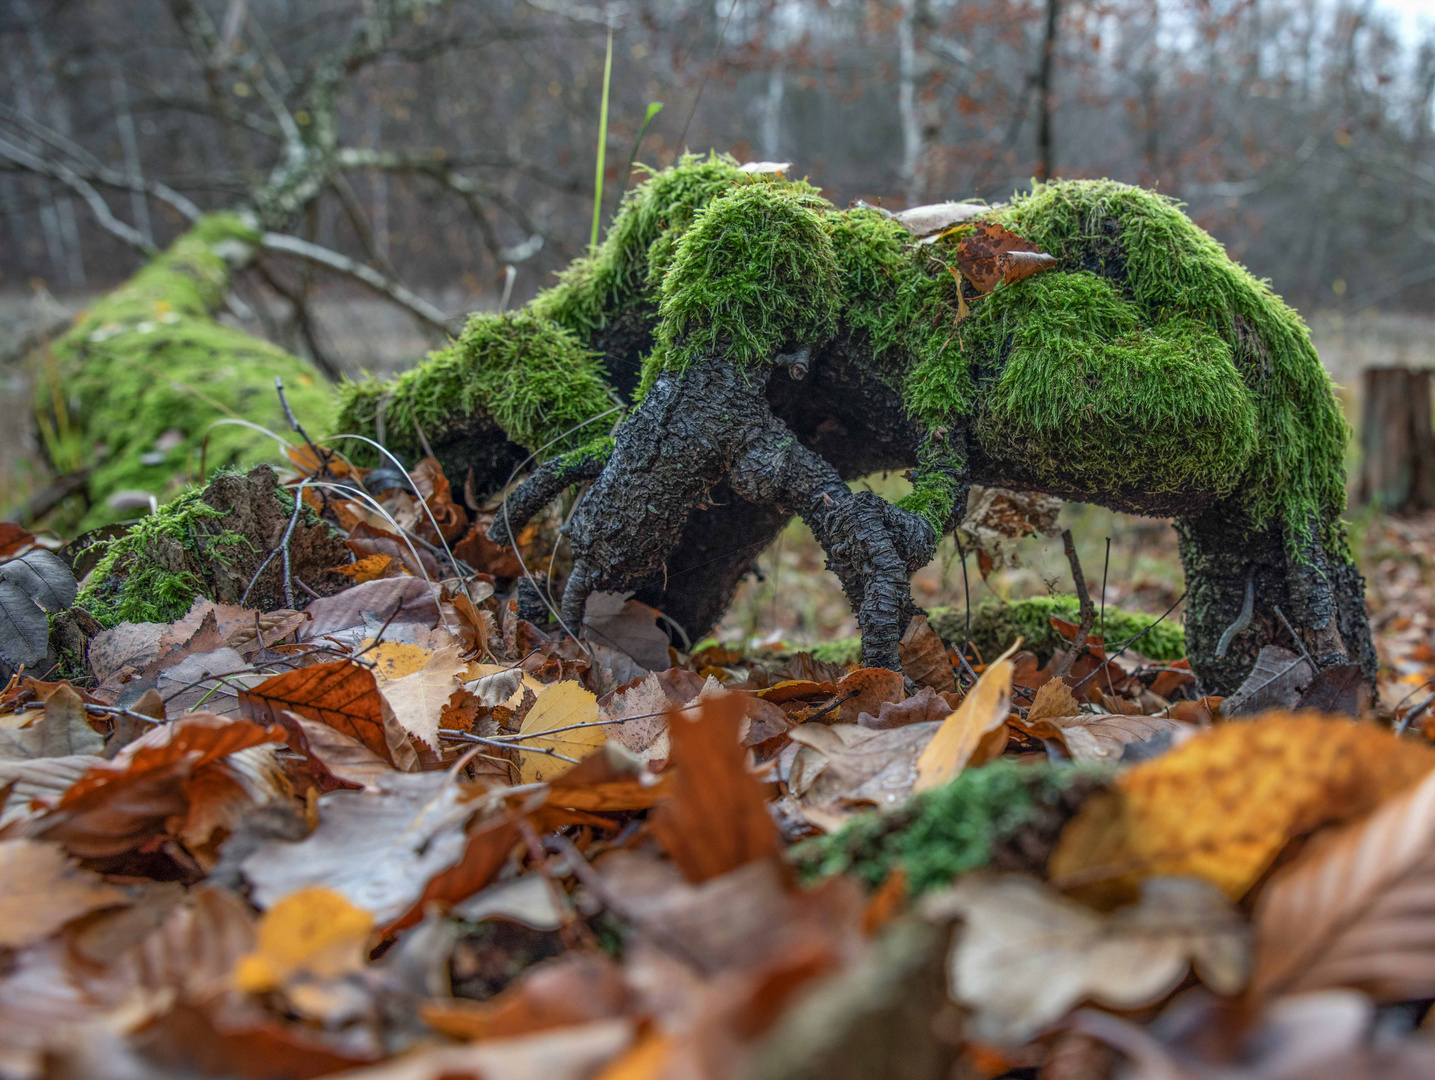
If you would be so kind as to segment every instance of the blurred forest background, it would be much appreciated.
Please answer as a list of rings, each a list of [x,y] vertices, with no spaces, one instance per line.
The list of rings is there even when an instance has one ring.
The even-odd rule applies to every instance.
[[[270,228],[314,242],[409,288],[448,318],[530,296],[587,246],[594,209],[594,166],[608,35],[613,52],[602,217],[616,206],[640,132],[637,161],[664,167],[685,147],[790,163],[840,205],[859,198],[893,208],[960,197],[1000,201],[1040,177],[1110,177],[1153,187],[1184,200],[1195,218],[1307,316],[1331,373],[1349,387],[1366,366],[1435,367],[1435,17],[1417,0],[527,0],[0,0],[0,352],[14,360],[18,344],[134,271],[147,244],[162,246],[185,226],[176,199],[207,209],[252,205]],[[229,317],[338,373],[402,369],[443,339],[442,329],[336,274],[269,253],[241,277]],[[1169,530],[1090,512],[1082,558],[1101,565],[1101,539],[1117,534],[1112,601],[1161,610],[1181,587]],[[732,619],[747,630],[838,632],[849,617],[832,581],[780,594],[772,581],[747,591]],[[821,555],[795,538],[763,558],[768,571],[810,584]],[[1056,550],[1034,556],[998,589],[1042,592],[1065,564]],[[918,581],[918,601],[951,600],[961,578],[948,553]],[[6,363],[3,407],[23,410],[30,393],[27,375]],[[24,448],[0,448],[7,474],[24,472]]]

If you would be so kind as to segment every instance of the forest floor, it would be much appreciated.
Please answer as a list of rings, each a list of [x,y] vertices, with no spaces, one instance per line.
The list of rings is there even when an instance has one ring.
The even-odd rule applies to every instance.
[[[430,459],[375,506],[317,494],[315,456],[296,447],[286,482],[347,535],[335,567],[284,558],[287,511],[270,514],[234,567],[293,606],[265,611],[200,598],[171,622],[116,622],[99,593],[80,598],[110,621],[65,673],[12,679],[0,702],[0,1075],[28,1078],[314,1077],[366,1080],[801,1077],[1093,1080],[1298,1080],[1435,1075],[1435,905],[1435,717],[1418,713],[1435,683],[1435,517],[1356,521],[1382,664],[1382,709],[1373,715],[1351,684],[1256,674],[1232,699],[1197,698],[1189,669],[1090,639],[1084,649],[969,657],[918,619],[903,640],[907,674],[818,661],[799,646],[852,630],[840,596],[800,528],[761,559],[767,579],[747,584],[716,643],[688,655],[670,648],[650,609],[617,596],[591,610],[583,644],[524,620],[509,595],[518,560],[481,538],[489,517],[466,508]],[[1073,506],[1062,511],[1093,586],[1110,604],[1161,613],[1182,590],[1170,526]],[[1026,540],[1013,563],[986,576],[951,553],[918,578],[923,604],[1063,592],[1071,571],[1053,541]],[[72,599],[42,541],[9,526],[6,556]],[[552,520],[520,538],[526,563],[548,560]],[[276,500],[271,473],[253,473],[248,487]],[[43,602],[27,577],[5,577]]]

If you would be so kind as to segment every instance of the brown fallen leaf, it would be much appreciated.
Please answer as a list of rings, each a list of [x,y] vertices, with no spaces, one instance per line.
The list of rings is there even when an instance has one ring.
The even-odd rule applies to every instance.
[[[480,573],[487,573],[497,577],[511,578],[521,576],[524,571],[515,550],[509,546],[500,546],[488,538],[487,533],[493,522],[493,515],[479,515],[470,529],[452,548],[454,555]]]
[[[1034,737],[1055,742],[1062,746],[1073,760],[1083,763],[1113,762],[1120,761],[1127,745],[1147,741],[1166,731],[1175,736],[1184,736],[1199,730],[1195,725],[1159,716],[1082,713],[1076,715],[1043,717],[1035,721],[1015,717],[1010,720],[1012,728]],[[1056,680],[1046,685],[1058,685]]]
[[[0,758],[16,760],[100,753],[104,747],[104,739],[88,722],[81,694],[68,684],[60,684],[45,698],[43,710],[20,715],[14,718],[25,723],[20,727],[0,726]]]
[[[957,708],[944,721],[917,759],[914,791],[921,792],[947,784],[969,765],[979,765],[1000,755],[1008,742],[1005,722],[1010,711],[1013,665],[1010,657],[1017,647],[1014,643],[1001,657],[988,666]]]
[[[1000,284],[1012,284],[1057,265],[1055,258],[996,222],[977,222],[972,231],[957,244],[957,261],[961,272],[975,287],[979,296],[989,293]]]
[[[391,576],[397,569],[392,558],[385,554],[374,554],[356,560],[352,563],[332,568],[333,572],[338,573],[350,578],[357,584],[361,584]]]
[[[955,1000],[973,1010],[973,1036],[1000,1045],[1019,1045],[1034,1037],[1086,998],[1117,1008],[1130,1009],[1157,1003],[1178,985],[1192,963],[1203,980],[1218,992],[1233,993],[1244,984],[1248,971],[1248,928],[1239,912],[1214,886],[1192,878],[1148,879],[1139,903],[1105,916],[1059,895],[1043,883],[1023,876],[973,874],[924,902],[929,917],[960,917],[965,921],[948,957],[949,990]]]
[[[861,726],[874,729],[890,729],[918,723],[943,720],[960,705],[961,696],[955,693],[939,693],[928,686],[924,686],[914,695],[902,701],[883,703],[876,717],[869,713],[859,714],[858,722]]]
[[[837,682],[834,692],[840,702],[834,714],[836,720],[847,723],[856,723],[861,714],[878,712],[884,703],[901,701],[907,696],[903,674],[883,668],[859,668],[846,674]]]
[[[385,705],[372,671],[346,660],[321,663],[277,675],[238,695],[242,715],[261,722],[280,723],[279,714],[287,710],[328,725],[357,741],[392,764],[399,764],[394,748],[404,740],[402,730],[391,724],[385,714]]]
[[[443,575],[437,560],[424,548],[416,544],[412,546],[401,537],[385,529],[376,528],[361,520],[350,531],[345,544],[358,558],[366,558],[375,555],[385,555],[416,578],[438,581]]]
[[[778,832],[766,809],[763,785],[747,771],[747,755],[737,741],[743,704],[731,694],[708,699],[699,709],[672,716],[669,733],[672,744],[673,797],[656,808],[649,820],[654,834],[690,882],[699,883],[724,874],[747,863],[777,855],[782,848]]]
[[[1294,863],[1281,869],[1262,890],[1254,916],[1259,942],[1251,994],[1256,999],[1342,988],[1359,989],[1381,1002],[1435,997],[1435,776],[1433,772],[1418,784],[1385,802],[1370,816],[1314,841]]]
[[[284,741],[282,728],[192,712],[157,728],[122,749],[113,759],[91,766],[67,789],[54,806],[28,825],[28,835],[62,844],[70,853],[83,858],[98,858],[131,850],[158,836],[173,835],[193,846],[205,843],[215,828],[231,824],[237,816],[287,793],[267,745]]]
[[[390,764],[357,741],[325,724],[286,711],[280,714],[280,721],[286,732],[286,740],[290,749],[304,756],[320,793],[348,786],[376,790],[378,778],[394,771]]]
[[[1136,879],[1153,874],[1196,875],[1219,885],[1232,899],[1243,897],[1291,838],[1366,813],[1385,799],[1411,786],[1435,768],[1435,749],[1403,741],[1373,724],[1277,712],[1245,722],[1220,725],[1199,733],[1174,750],[1129,769],[1116,780],[1111,797],[1092,799],[1064,830],[1050,864],[1050,876],[1064,887],[1089,887],[1082,895],[1106,905],[1133,894]]]
[[[944,644],[929,624],[925,615],[917,613],[910,621],[899,643],[899,657],[905,674],[920,686],[929,687],[935,691],[956,691],[955,674]]]
[[[467,662],[459,658],[459,644],[453,643],[431,654],[419,670],[400,678],[386,681],[378,690],[390,707],[393,717],[406,732],[435,750],[439,748],[439,725],[440,715],[455,691],[460,688],[458,679],[467,669]]]
[[[48,935],[73,919],[101,908],[130,903],[126,893],[106,883],[99,875],[78,868],[60,846],[24,839],[0,841],[0,947],[19,948]]]
[[[658,626],[658,611],[650,606],[629,598],[630,594],[594,593],[589,598],[585,612],[582,636],[625,653],[649,671],[664,670],[670,666],[667,633]]]
[[[412,774],[393,772],[375,779],[375,791],[333,791],[318,797],[319,826],[306,838],[296,843],[274,840],[263,843],[240,863],[242,872],[251,885],[253,902],[266,909],[302,888],[323,888],[336,892],[352,904],[369,912],[378,923],[386,923],[407,912],[432,878],[460,862],[469,841],[463,825],[483,808],[478,794],[442,772]]]
[[[423,1021],[435,1030],[454,1039],[476,1040],[517,1036],[625,1015],[632,997],[617,965],[603,953],[572,951],[559,958],[531,967],[498,996],[482,1003],[461,1001],[427,1003],[419,1010]]]
[[[816,722],[797,726],[788,732],[788,737],[802,746],[794,757],[788,780],[789,791],[806,807],[830,807],[841,802],[846,810],[853,813],[868,804],[887,809],[902,805],[911,796],[917,777],[916,760],[941,727],[940,722],[922,722],[884,730],[845,724],[824,725]]]

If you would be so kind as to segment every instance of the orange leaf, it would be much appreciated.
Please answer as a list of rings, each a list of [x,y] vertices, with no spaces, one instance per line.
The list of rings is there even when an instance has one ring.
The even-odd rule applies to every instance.
[[[702,883],[753,861],[778,854],[781,846],[776,827],[766,810],[764,786],[747,771],[746,753],[738,744],[738,729],[743,713],[741,700],[725,693],[708,699],[697,709],[669,715],[673,765],[676,769],[673,798],[657,807],[650,819],[652,831],[691,883]]]
[[[360,559],[350,564],[332,568],[334,572],[347,576],[358,584],[390,576],[389,571],[393,564],[392,558],[384,554],[374,554]]]
[[[357,741],[392,764],[396,763],[387,738],[383,702],[373,674],[366,668],[346,660],[316,664],[280,674],[238,695],[242,714],[253,719],[273,723],[281,723],[279,715],[285,709],[326,724]]]
[[[1013,665],[1009,658],[1019,643],[1015,643],[986,669],[955,711],[948,716],[916,761],[917,778],[913,791],[920,792],[944,785],[961,773],[969,764],[976,765],[992,759],[1004,750],[1007,742],[1005,722],[1010,711]]]
[[[973,284],[979,295],[988,294],[1000,284],[1012,284],[1041,271],[1055,267],[1058,260],[994,221],[978,222],[974,229],[960,241],[957,247],[958,264],[962,274]]]

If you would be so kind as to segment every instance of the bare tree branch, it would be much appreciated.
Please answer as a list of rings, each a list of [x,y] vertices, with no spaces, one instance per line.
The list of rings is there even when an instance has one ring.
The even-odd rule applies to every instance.
[[[108,206],[92,185],[64,164],[46,161],[0,137],[0,157],[30,171],[58,180],[77,193],[85,200],[100,225],[114,236],[148,254],[154,254],[156,250],[137,229],[114,217]]]
[[[372,267],[300,238],[267,231],[261,238],[261,246],[266,250],[281,252],[311,264],[351,278],[360,282],[408,310],[428,324],[445,333],[455,333],[461,324],[461,320],[449,317],[436,307],[401,284],[387,277]]]

